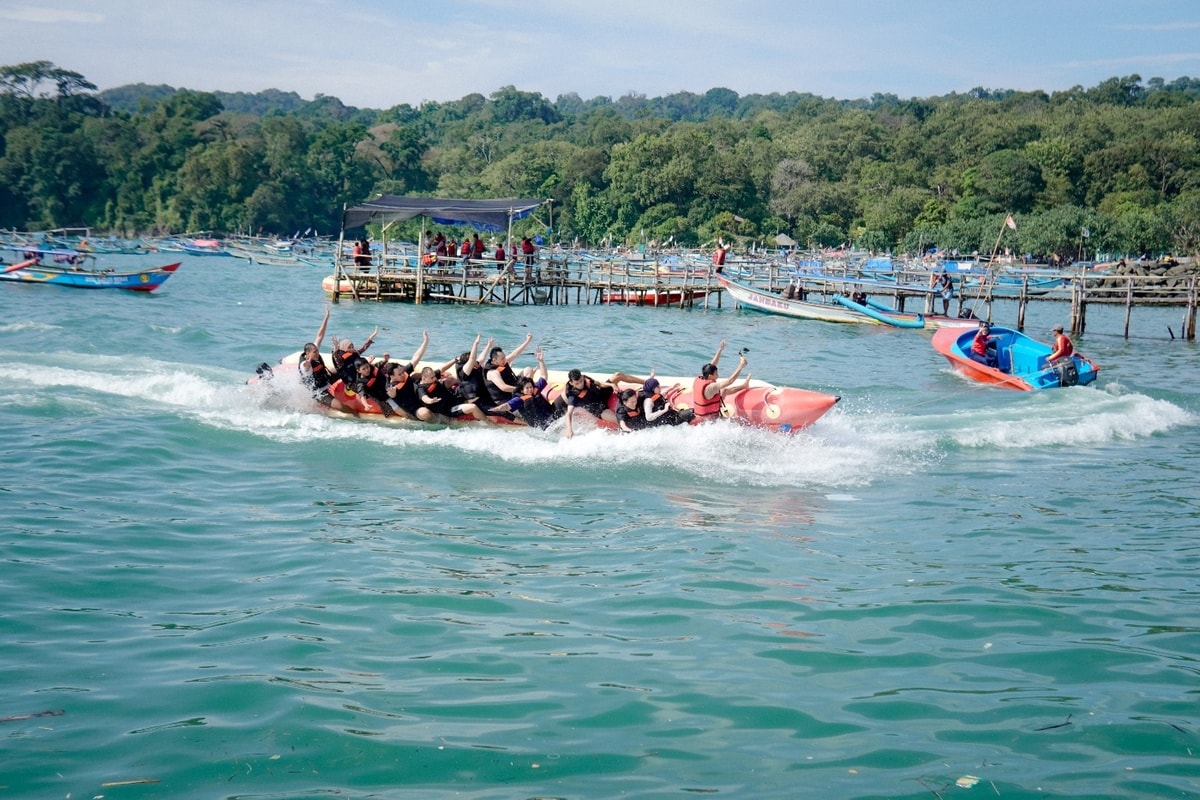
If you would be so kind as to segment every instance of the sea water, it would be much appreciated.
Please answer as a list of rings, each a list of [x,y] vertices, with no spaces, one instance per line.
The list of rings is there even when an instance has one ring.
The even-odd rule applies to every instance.
[[[345,302],[332,306],[329,333],[359,343],[378,325],[376,353],[407,360],[428,330],[431,358],[453,358],[478,332],[511,350],[530,332],[552,368],[693,376],[726,339],[725,374],[745,347],[754,378],[840,394],[841,403],[811,428],[789,437],[727,423],[633,434],[396,426],[327,418],[245,382],[259,362],[276,360],[314,337],[324,309],[320,268],[252,266],[233,259],[193,258],[155,295],[0,284],[0,798],[663,798],[1200,797],[1200,493],[1200,352],[1178,338],[1181,309],[1136,309],[1128,341],[1121,309],[1093,307],[1077,348],[1103,366],[1096,385],[1028,394],[975,385],[954,374],[923,332],[794,320],[723,308],[416,306]],[[1032,335],[1065,321],[1066,305],[1037,302],[1028,313]],[[166,261],[149,256],[111,259],[117,269]],[[993,321],[1012,325],[1016,307],[999,304]]]

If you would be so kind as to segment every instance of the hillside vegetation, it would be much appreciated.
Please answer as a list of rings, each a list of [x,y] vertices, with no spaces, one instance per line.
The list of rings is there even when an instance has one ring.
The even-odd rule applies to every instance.
[[[874,251],[916,252],[932,247],[987,252],[1007,214],[1015,217],[1020,251],[1073,258],[1099,253],[1194,253],[1200,249],[1200,80],[1122,77],[1051,93],[977,90],[933,98],[837,100],[800,93],[741,96],[725,88],[659,97],[547,97],[510,86],[453,101],[375,110],[348,107],[332,96],[305,101],[292,92],[208,93],[141,84],[100,92],[84,76],[45,61],[0,67],[0,228],[35,230],[77,225],[124,234],[200,231],[286,234],[307,229],[336,234],[342,207],[381,193],[476,197],[553,198],[552,215],[523,223],[566,242],[593,245],[649,241],[695,246],[717,239],[770,242],[781,232],[811,247],[853,243]]]

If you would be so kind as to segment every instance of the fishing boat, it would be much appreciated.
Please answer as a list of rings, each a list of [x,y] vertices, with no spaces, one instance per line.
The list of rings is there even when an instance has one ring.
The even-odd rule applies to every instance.
[[[602,303],[644,306],[672,306],[689,305],[706,297],[710,290],[705,288],[638,289],[624,287],[608,289],[602,293]]]
[[[1022,391],[1028,391],[1089,384],[1098,376],[1099,368],[1094,362],[1076,353],[1068,358],[1059,359],[1055,364],[1048,363],[1047,357],[1052,351],[1051,346],[1010,328],[992,326],[989,333],[996,341],[997,367],[991,367],[972,360],[968,355],[977,330],[947,328],[937,329],[932,341],[933,348],[945,357],[955,369],[966,377],[979,382]]]
[[[233,255],[223,248],[220,241],[215,239],[193,239],[183,241],[181,244],[182,251],[190,255],[197,256],[216,256],[229,257]]]
[[[839,294],[833,297],[834,301],[846,308],[875,319],[887,325],[903,328],[924,328],[926,323],[923,315],[897,312],[892,309],[889,313],[869,304],[869,299],[865,305]]]
[[[1064,287],[1064,278],[1060,276],[1039,276],[1031,277],[1027,275],[1000,273],[989,275],[963,275],[960,280],[960,290],[965,294],[983,295],[989,293],[992,297],[1015,298],[1022,296],[1039,296]]]
[[[978,325],[978,319],[929,314],[915,314],[908,312],[904,312],[868,298],[866,305],[879,312],[895,318],[914,318],[919,317],[923,318],[925,328],[933,329],[946,327],[951,328],[968,328],[975,329]]]
[[[840,305],[809,302],[805,300],[791,299],[781,295],[763,291],[732,280],[724,275],[717,275],[720,285],[740,304],[759,311],[798,318],[818,320],[830,322],[885,325],[881,320]]]
[[[119,289],[141,292],[151,292],[163,284],[180,266],[179,262],[134,272],[117,272],[113,270],[86,269],[76,265],[64,266],[40,264],[36,257],[4,267],[0,273],[0,280],[93,289]]]
[[[722,406],[721,417],[743,424],[784,433],[796,432],[809,426],[831,409],[841,398],[835,395],[793,387],[783,387],[752,379],[747,388],[725,397]],[[301,354],[293,353],[274,366],[263,364],[258,369],[258,377],[249,379],[252,384],[266,378],[295,396],[302,392],[297,365]],[[386,419],[375,401],[347,390],[342,381],[336,380],[331,389],[332,396],[360,417],[381,422]],[[674,407],[680,410],[692,408],[693,378],[655,376],[663,387],[680,387],[665,393]],[[545,395],[551,403],[565,390],[568,372],[552,370],[548,372],[548,387]],[[331,411],[313,402],[313,410],[331,415],[354,416]],[[416,372],[427,365],[439,370],[445,363],[424,361],[417,365]],[[609,408],[615,408],[617,400],[615,392],[609,403]],[[332,362],[327,354],[324,359],[332,374]],[[492,420],[502,424],[508,422],[499,416]],[[592,374],[611,374],[599,369]],[[601,421],[601,426],[612,428],[611,424]],[[473,424],[480,424],[472,420],[461,420]]]

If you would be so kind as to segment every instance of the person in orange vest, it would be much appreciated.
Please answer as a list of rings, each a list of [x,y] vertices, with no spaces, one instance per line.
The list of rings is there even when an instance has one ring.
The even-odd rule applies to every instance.
[[[748,387],[750,378],[748,374],[742,383],[735,386],[734,383],[747,365],[747,360],[744,354],[739,353],[739,365],[728,378],[723,379],[719,377],[717,365],[727,342],[722,340],[711,362],[704,364],[699,375],[693,380],[692,407],[696,421],[715,419],[720,415],[723,397],[740,391]]]

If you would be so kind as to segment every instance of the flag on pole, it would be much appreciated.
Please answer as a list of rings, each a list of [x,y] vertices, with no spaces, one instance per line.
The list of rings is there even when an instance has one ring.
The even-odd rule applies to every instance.
[[[1009,228],[1015,231],[1017,227],[1016,223],[1012,216],[1013,215],[1008,215],[1005,221],[1005,225]]]

